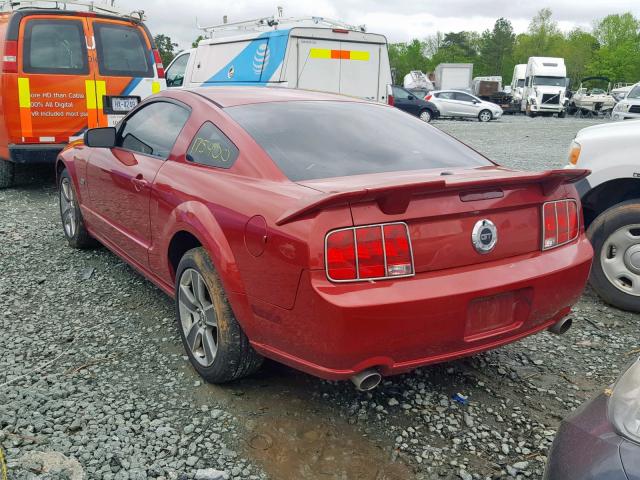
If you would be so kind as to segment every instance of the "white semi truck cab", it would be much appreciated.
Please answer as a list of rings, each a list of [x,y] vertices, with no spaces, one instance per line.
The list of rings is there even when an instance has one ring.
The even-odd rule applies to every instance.
[[[527,64],[525,77],[525,85],[523,91],[521,103],[521,110],[530,116],[559,114],[557,115],[564,118],[566,111],[566,90],[567,86],[566,67],[563,58],[543,57],[530,57]]]
[[[519,105],[522,100],[525,83],[527,64],[519,64],[515,65],[511,85],[511,94],[514,102],[518,102]]]

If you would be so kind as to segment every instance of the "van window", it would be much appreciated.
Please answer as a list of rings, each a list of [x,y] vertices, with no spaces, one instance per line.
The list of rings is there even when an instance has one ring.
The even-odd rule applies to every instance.
[[[268,154],[282,172],[292,181],[296,181],[376,173],[455,167],[476,167],[492,165],[490,161],[465,145],[426,123],[395,108],[369,103],[334,101],[290,101],[251,104],[225,108],[225,112],[241,125]]]
[[[98,22],[94,22],[94,28],[100,74],[107,76],[120,76],[153,77],[154,73],[151,61],[151,53],[140,30],[136,27]]]
[[[165,73],[166,82],[168,87],[180,87],[183,85],[185,73],[190,54],[185,54],[176,58],[174,62],[170,66]]]
[[[128,150],[166,159],[169,155],[178,136],[188,118],[190,113],[187,109],[173,103],[157,101],[142,107],[126,119],[123,127],[119,133],[118,146]]]
[[[83,25],[80,21],[62,20],[46,20],[29,20],[25,29],[25,35],[23,59],[23,71],[27,73],[60,74],[87,74],[89,70]]]

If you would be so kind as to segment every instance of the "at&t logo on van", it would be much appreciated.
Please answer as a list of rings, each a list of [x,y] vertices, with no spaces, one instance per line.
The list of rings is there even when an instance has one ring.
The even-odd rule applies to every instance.
[[[253,70],[256,75],[260,75],[264,69],[268,66],[270,55],[270,51],[266,43],[261,43],[256,50],[253,60]]]

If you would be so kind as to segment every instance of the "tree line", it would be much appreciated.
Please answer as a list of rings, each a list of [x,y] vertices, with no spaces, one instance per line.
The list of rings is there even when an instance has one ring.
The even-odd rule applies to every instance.
[[[608,15],[595,23],[591,32],[578,28],[566,33],[560,30],[550,9],[546,8],[539,11],[531,21],[526,33],[515,35],[510,21],[504,18],[497,19],[492,29],[480,33],[472,31],[451,32],[444,34],[438,32],[423,39],[415,39],[410,42],[389,44],[390,63],[395,72],[396,83],[402,83],[404,77],[411,69],[432,72],[439,63],[474,63],[474,76],[502,75],[503,84],[510,84],[515,64],[526,63],[530,56],[560,57],[565,59],[568,77],[572,79],[572,87],[577,87],[582,77],[589,76],[607,76],[613,82],[634,83],[640,81],[640,21],[630,13]]]

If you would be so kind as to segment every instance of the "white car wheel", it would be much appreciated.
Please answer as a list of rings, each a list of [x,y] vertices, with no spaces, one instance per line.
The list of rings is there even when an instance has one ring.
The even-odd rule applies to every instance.
[[[479,113],[478,118],[480,122],[489,122],[493,117],[492,113],[488,110],[483,110]]]

